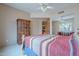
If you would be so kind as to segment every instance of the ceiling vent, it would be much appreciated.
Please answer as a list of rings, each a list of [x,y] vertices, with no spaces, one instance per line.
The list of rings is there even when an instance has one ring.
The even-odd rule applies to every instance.
[[[60,12],[57,13],[60,14],[64,13],[64,11],[60,11]]]

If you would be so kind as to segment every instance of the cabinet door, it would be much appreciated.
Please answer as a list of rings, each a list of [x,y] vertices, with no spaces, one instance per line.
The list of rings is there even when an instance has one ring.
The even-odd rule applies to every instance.
[[[21,38],[23,34],[27,36],[31,35],[30,34],[30,21],[29,20],[17,19],[17,42],[18,44],[22,44],[22,39]]]

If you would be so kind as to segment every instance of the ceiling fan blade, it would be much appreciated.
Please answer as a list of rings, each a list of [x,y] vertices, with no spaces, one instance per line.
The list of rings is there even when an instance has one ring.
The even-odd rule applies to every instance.
[[[54,7],[49,6],[46,8],[50,9],[54,9]]]

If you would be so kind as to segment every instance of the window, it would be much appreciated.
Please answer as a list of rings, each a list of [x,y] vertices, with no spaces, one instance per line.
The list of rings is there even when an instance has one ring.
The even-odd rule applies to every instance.
[[[72,23],[71,22],[63,21],[65,22],[61,22],[60,25],[60,32],[66,32],[67,33],[68,32],[72,32]]]

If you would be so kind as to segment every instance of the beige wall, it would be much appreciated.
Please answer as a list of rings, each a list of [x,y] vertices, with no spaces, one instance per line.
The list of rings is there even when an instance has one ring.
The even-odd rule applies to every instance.
[[[60,22],[58,21],[52,21],[52,34],[57,34],[58,31],[59,33],[59,28]]]
[[[31,29],[32,27],[31,33],[32,31],[32,35],[37,35],[41,34],[42,26],[42,25],[41,21],[37,20],[32,20],[32,25]]]
[[[32,27],[31,25],[32,29],[31,32],[32,30],[32,35],[37,35],[42,34],[42,22],[43,20],[47,20],[49,18],[31,18],[32,24],[31,23]]]
[[[21,11],[17,9],[4,5],[0,5],[0,46],[3,46],[11,44],[15,44],[17,40],[17,26],[16,19],[20,18],[23,19],[29,19],[30,15],[29,13]]]

